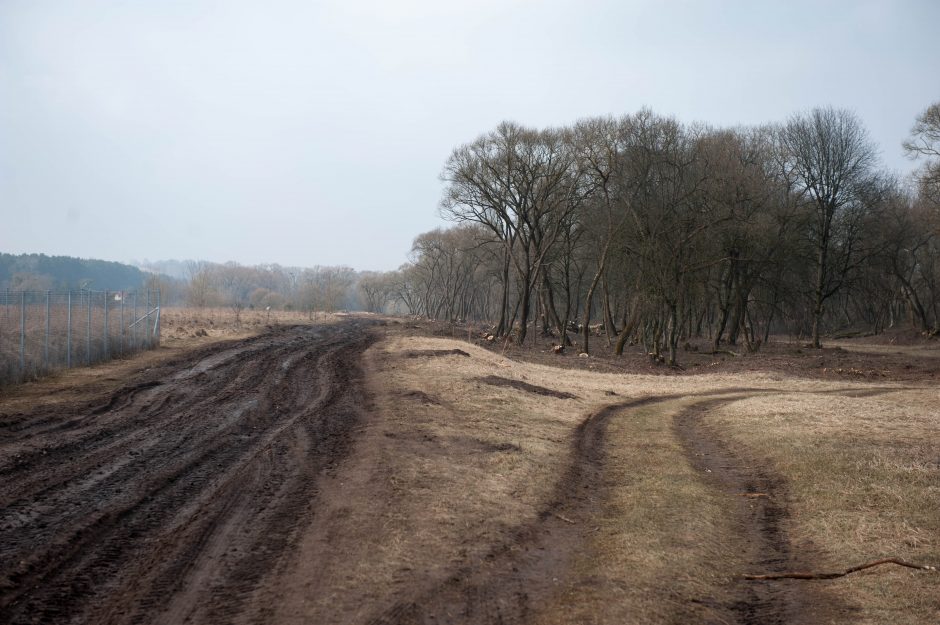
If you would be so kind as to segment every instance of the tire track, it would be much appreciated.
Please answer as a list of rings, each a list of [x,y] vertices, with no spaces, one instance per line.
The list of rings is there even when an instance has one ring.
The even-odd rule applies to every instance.
[[[793,568],[796,560],[784,524],[788,516],[786,479],[752,459],[745,458],[741,452],[733,449],[704,420],[708,412],[729,404],[756,395],[752,393],[700,401],[673,416],[674,432],[684,447],[690,463],[710,486],[726,494],[729,514],[735,527],[739,545],[750,565],[757,570],[778,571]],[[771,625],[805,622],[805,611],[811,598],[789,586],[779,584],[747,585],[738,583],[734,591],[736,598],[724,607],[732,621],[744,625]]]
[[[362,407],[357,357],[372,339],[362,322],[353,321],[315,331],[304,327],[281,330],[214,351],[206,350],[155,371],[145,372],[109,396],[53,412],[36,410],[34,426],[29,414],[0,419],[0,623],[270,623],[283,591],[277,581],[293,567],[293,545],[316,524],[320,477],[331,474],[350,449]],[[371,619],[370,623],[526,623],[536,619],[537,609],[555,595],[554,575],[568,568],[587,542],[586,529],[602,504],[609,421],[625,411],[685,397],[675,394],[638,398],[610,405],[586,417],[575,429],[567,462],[552,495],[532,522],[510,530],[508,540],[492,546],[479,562],[455,568],[441,580],[415,580],[410,596]],[[714,487],[741,492],[775,492],[774,502],[760,500],[756,516],[735,512],[745,531],[755,531],[754,560],[763,570],[793,562],[785,531],[785,484],[770,472],[748,469],[752,464],[706,426],[706,411],[755,394],[782,392],[764,388],[732,388],[698,394],[692,407],[674,416],[674,429],[693,461],[710,462]],[[751,585],[726,607],[730,618],[740,623],[787,622],[800,619],[803,598]],[[810,393],[862,396],[899,390],[838,388]]]
[[[554,580],[559,572],[568,568],[574,556],[582,549],[591,518],[598,508],[602,495],[595,486],[601,482],[604,468],[607,426],[611,419],[623,411],[683,398],[679,393],[639,398],[609,405],[591,414],[577,426],[565,470],[555,487],[555,493],[533,522],[514,529],[509,540],[492,548],[478,565],[465,566],[453,571],[443,583],[434,584],[410,600],[400,602],[370,620],[369,625],[416,625],[422,623],[490,623],[513,624],[530,622],[536,607],[543,604],[555,591]],[[723,389],[713,394],[729,393]]]
[[[778,389],[733,387],[689,395],[673,394],[645,397],[609,405],[588,416],[577,426],[565,470],[555,487],[555,493],[531,523],[513,529],[508,540],[492,547],[479,563],[453,569],[443,582],[432,583],[405,601],[401,601],[367,621],[372,625],[414,625],[428,623],[484,623],[517,624],[532,622],[539,606],[545,605],[557,590],[554,580],[571,565],[574,556],[583,550],[592,519],[603,506],[603,490],[608,423],[625,411],[681,399],[698,398],[692,406],[674,415],[676,435],[685,447],[693,466],[702,469],[707,461],[712,474],[729,492],[775,492],[774,499],[762,499],[752,518],[743,516],[738,520],[744,533],[755,532],[757,539],[741,538],[754,546],[753,561],[758,568],[791,566],[793,559],[782,523],[786,516],[784,480],[766,469],[755,469],[753,474],[746,470],[760,464],[731,454],[717,439],[717,434],[705,428],[700,416],[710,409],[763,393],[778,394]],[[798,622],[805,595],[769,589],[743,593],[727,610],[730,619],[740,623],[771,623]],[[862,390],[853,388],[793,392],[811,394],[842,394],[848,397],[859,397],[897,391],[896,387]],[[745,500],[735,495],[736,504]]]
[[[0,522],[0,622],[176,623],[189,616],[206,623],[228,622],[265,609],[255,603],[275,596],[258,592],[284,558],[297,531],[312,520],[318,475],[335,464],[346,453],[358,413],[357,359],[372,338],[361,322],[351,321],[316,332],[301,326],[229,347],[226,357],[206,353],[158,372],[163,384],[144,378],[107,398],[98,430],[91,418],[62,414],[66,423],[77,423],[74,440],[44,445],[45,452],[18,458],[13,473],[26,478],[9,482]],[[105,471],[102,480],[88,480],[88,470]],[[89,461],[69,463],[69,458],[87,451]],[[71,408],[93,413],[94,406]],[[55,435],[69,437],[69,429]]]
[[[842,388],[820,391],[790,391],[768,390],[735,394],[725,397],[698,401],[673,417],[675,435],[685,449],[689,462],[713,488],[726,494],[729,513],[736,527],[740,545],[748,563],[749,570],[777,572],[810,568],[812,554],[803,549],[798,552],[793,549],[786,528],[789,517],[787,480],[758,458],[751,457],[745,450],[736,447],[724,436],[706,422],[708,413],[728,404],[761,394],[789,394],[836,395],[851,398],[866,398],[898,391],[899,387],[879,387],[867,389]],[[836,609],[832,599],[803,584],[786,582],[744,582],[739,580],[734,589],[735,598],[726,607],[730,621],[746,625],[773,625],[827,622],[826,614]],[[702,603],[712,603],[710,598],[702,598]]]

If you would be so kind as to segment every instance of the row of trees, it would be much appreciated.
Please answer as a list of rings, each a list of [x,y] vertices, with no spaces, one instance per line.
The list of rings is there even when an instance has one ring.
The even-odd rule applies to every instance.
[[[495,334],[524,342],[533,327],[569,345],[576,330],[582,351],[588,352],[595,319],[619,354],[627,342],[641,342],[653,356],[677,364],[679,343],[691,336],[709,336],[715,349],[724,343],[757,349],[772,332],[784,331],[810,338],[818,348],[823,332],[862,325],[879,330],[909,318],[924,332],[937,333],[940,319],[940,105],[933,105],[919,117],[905,148],[925,160],[915,184],[901,181],[879,168],[876,149],[856,115],[825,107],[793,116],[785,124],[729,129],[685,125],[647,110],[619,118],[591,118],[565,128],[537,130],[506,122],[453,152],[444,168],[441,213],[457,225],[424,233],[415,239],[410,262],[396,272],[369,276],[370,307],[377,309],[394,303],[412,313],[440,319],[492,320]]]
[[[95,290],[116,290],[141,288],[147,275],[137,267],[116,262],[63,256],[50,256],[43,254],[15,254],[0,253],[0,289],[36,291],[77,289],[88,285]]]
[[[229,307],[238,312],[245,308],[281,310],[296,310],[311,313],[317,311],[362,310],[362,301],[369,301],[365,287],[373,273],[358,272],[348,267],[285,268],[278,265],[246,266],[232,262],[221,264],[199,261],[191,261],[185,264],[185,278],[173,279],[155,274],[151,278],[154,287],[159,287],[164,295],[164,301],[198,307]]]

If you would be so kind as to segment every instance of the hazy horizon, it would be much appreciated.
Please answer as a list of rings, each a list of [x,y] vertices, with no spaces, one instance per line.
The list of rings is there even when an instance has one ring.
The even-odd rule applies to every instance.
[[[404,263],[414,236],[446,223],[437,216],[441,169],[450,151],[507,119],[537,127],[565,125],[587,116],[625,114],[646,106],[684,122],[728,126],[776,122],[817,105],[854,109],[880,148],[885,167],[904,176],[914,167],[900,148],[917,114],[940,97],[935,79],[940,60],[931,25],[940,23],[940,4],[926,1],[763,4],[748,2],[495,2],[270,2],[174,2],[141,4],[109,1],[39,3],[13,0],[0,4],[0,205],[4,219],[0,252],[75,256],[117,261],[186,259],[305,267],[345,265],[358,269],[390,270]]]

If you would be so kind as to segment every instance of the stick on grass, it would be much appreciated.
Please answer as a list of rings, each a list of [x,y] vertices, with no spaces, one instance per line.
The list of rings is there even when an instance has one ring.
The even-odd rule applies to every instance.
[[[926,565],[915,564],[901,560],[897,558],[888,558],[869,562],[849,568],[843,571],[818,573],[806,573],[798,572],[778,573],[755,575],[743,575],[744,580],[768,580],[791,579],[822,580],[838,578],[863,570],[886,564],[894,564],[909,568],[932,571],[937,571],[937,567]]]

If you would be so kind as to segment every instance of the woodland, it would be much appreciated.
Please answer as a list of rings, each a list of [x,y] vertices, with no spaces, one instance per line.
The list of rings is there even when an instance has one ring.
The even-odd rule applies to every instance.
[[[358,286],[368,307],[377,310],[394,301],[412,314],[450,321],[477,320],[492,322],[493,337],[524,343],[533,331],[589,353],[592,335],[604,335],[619,355],[626,344],[642,344],[654,358],[677,365],[680,345],[690,337],[708,337],[716,351],[723,343],[756,350],[777,332],[804,338],[819,348],[821,336],[835,333],[874,332],[909,323],[927,335],[937,335],[940,301],[940,106],[937,102],[920,114],[904,147],[920,165],[914,178],[903,180],[880,166],[878,149],[854,112],[825,107],[794,115],[784,123],[752,127],[720,128],[684,124],[646,109],[620,118],[589,118],[563,128],[534,129],[507,121],[452,152],[441,173],[445,186],[439,212],[455,224],[416,237],[409,262],[398,271],[366,277]]]

